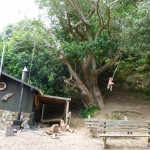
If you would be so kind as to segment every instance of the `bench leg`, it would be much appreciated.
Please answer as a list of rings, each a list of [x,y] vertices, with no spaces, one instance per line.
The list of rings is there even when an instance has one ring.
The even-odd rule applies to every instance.
[[[146,146],[150,146],[150,138],[148,138],[148,145]]]
[[[104,147],[104,149],[107,149],[107,143],[106,145],[107,137],[103,137]]]

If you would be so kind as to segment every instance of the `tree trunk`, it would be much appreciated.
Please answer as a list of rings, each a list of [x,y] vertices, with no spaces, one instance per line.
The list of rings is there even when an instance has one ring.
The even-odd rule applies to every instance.
[[[72,79],[66,79],[65,77],[64,81],[68,84],[69,84],[74,87],[79,89],[81,92],[84,99],[84,103],[85,107],[91,107],[95,106],[102,109],[104,106],[103,99],[99,88],[97,82],[98,78],[98,74],[92,74],[88,76],[86,71],[85,73],[84,71],[84,79],[79,78],[77,74],[70,64],[65,58],[64,56],[63,58],[64,62],[67,66],[69,70],[70,74],[72,77]]]
[[[102,96],[99,88],[97,82],[97,78],[96,78],[94,83],[93,84],[93,80],[94,79],[85,81],[89,83],[87,84],[90,85],[89,87],[84,85],[84,90],[81,90],[83,98],[84,98],[84,102],[86,103],[86,107],[97,107],[101,109],[105,108],[104,107],[104,104]]]
[[[98,79],[98,75],[96,74],[91,74],[89,77],[88,75],[86,79],[85,77],[85,82],[88,90],[90,91],[92,99],[93,99],[95,106],[101,109],[105,108],[104,107],[103,97],[102,97],[99,87],[97,83]]]

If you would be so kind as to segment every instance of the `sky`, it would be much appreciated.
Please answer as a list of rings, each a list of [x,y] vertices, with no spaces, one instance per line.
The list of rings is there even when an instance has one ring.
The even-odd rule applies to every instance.
[[[39,13],[38,7],[35,3],[34,0],[0,0],[0,30],[1,32],[3,28],[7,25],[11,23],[15,23],[21,20],[26,16],[28,18],[38,18],[38,11]]]

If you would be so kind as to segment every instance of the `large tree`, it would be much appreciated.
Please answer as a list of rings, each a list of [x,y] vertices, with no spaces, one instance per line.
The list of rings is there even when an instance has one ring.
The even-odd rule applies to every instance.
[[[41,7],[42,8],[47,8],[45,9],[48,13],[48,15],[51,20],[51,28],[57,38],[62,43],[60,49],[61,49],[60,58],[67,66],[70,73],[70,78],[64,78],[64,81],[68,84],[80,90],[84,99],[84,103],[86,107],[96,106],[100,108],[104,108],[104,103],[98,83],[97,83],[99,75],[114,65],[121,55],[121,50],[117,42],[116,43],[119,33],[112,34],[112,31],[116,31],[120,32],[121,15],[117,19],[118,11],[121,14],[125,13],[130,7],[130,4],[133,5],[130,1],[126,2],[119,0],[114,1],[94,0],[55,0],[51,1],[47,0],[36,0]]]

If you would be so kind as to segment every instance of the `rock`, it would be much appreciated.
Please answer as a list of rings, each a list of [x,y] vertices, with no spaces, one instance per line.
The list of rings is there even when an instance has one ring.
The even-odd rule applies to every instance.
[[[26,120],[21,124],[21,128],[22,127],[25,129],[29,129],[28,120]]]
[[[26,117],[30,118],[30,113],[23,113],[23,116]]]
[[[29,121],[30,120],[29,117],[26,117],[21,120],[23,121]]]
[[[0,110],[0,115],[1,117],[4,112],[3,110]]]
[[[24,116],[23,117],[23,113],[22,115],[21,113],[20,120],[22,120]]]
[[[8,117],[8,121],[12,121],[13,119],[12,115],[11,115]]]
[[[5,121],[5,127],[11,127],[11,121],[7,121],[6,123]]]
[[[12,127],[6,127],[5,132],[5,136],[14,136],[14,128]]]

